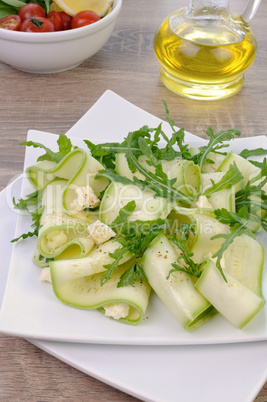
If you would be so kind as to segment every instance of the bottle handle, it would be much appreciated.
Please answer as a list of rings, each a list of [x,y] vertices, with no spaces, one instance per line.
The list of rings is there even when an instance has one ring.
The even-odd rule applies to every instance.
[[[261,2],[261,0],[248,0],[248,2],[241,16],[244,22],[245,22],[248,26],[255,15]]]

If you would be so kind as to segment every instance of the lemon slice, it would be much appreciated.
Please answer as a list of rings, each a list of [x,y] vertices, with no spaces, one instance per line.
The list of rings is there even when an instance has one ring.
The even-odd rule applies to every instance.
[[[50,11],[58,11],[56,12],[64,11],[62,9],[57,6],[53,1],[50,6]]]
[[[104,16],[109,10],[113,4],[113,0],[54,0],[54,3],[63,11],[72,16],[73,16],[80,11],[89,10],[93,11],[98,14],[100,18]]]

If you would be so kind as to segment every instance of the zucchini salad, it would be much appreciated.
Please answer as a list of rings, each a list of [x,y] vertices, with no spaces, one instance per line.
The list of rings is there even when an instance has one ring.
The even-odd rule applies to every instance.
[[[265,158],[262,163],[251,160],[255,156],[267,154],[265,149],[243,150],[240,154],[226,151],[230,141],[241,134],[238,130],[232,129],[214,133],[210,126],[206,132],[208,139],[206,145],[194,149],[184,142],[184,129],[176,129],[164,101],[167,121],[171,129],[171,134],[166,136],[161,124],[155,128],[143,127],[128,134],[122,142],[96,144],[84,139],[84,149],[74,146],[66,135],[60,134],[57,141],[59,151],[55,152],[41,144],[29,140],[21,144],[42,149],[44,153],[26,171],[28,180],[34,188],[33,192],[24,198],[13,200],[15,208],[26,211],[32,216],[33,230],[18,237],[13,242],[37,235],[37,245],[33,253],[33,261],[40,269],[40,281],[51,282],[55,296],[64,304],[81,309],[97,309],[109,318],[128,324],[139,324],[144,320],[151,293],[155,293],[185,330],[192,331],[209,320],[216,314],[220,314],[234,326],[241,329],[263,308],[265,301],[262,289],[262,279],[264,263],[264,247],[256,238],[257,231],[267,231],[267,164]]]

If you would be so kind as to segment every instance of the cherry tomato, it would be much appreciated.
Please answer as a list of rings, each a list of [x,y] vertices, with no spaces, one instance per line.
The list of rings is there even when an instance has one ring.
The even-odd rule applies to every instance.
[[[23,21],[21,26],[20,31],[31,32],[51,32],[55,31],[55,28],[53,22],[47,18],[37,17],[30,17],[32,18]]]
[[[40,17],[45,18],[46,16],[46,14],[44,10],[40,5],[33,3],[28,3],[20,9],[18,14],[20,17],[22,21],[23,21],[32,17]]]
[[[101,20],[100,19],[99,15],[92,11],[86,10],[84,11],[78,12],[77,14],[73,16],[71,23],[71,28],[73,29],[89,25],[99,20]]]
[[[62,18],[59,13],[55,11],[51,11],[47,16],[47,18],[53,22],[55,29],[55,31],[59,31],[63,30],[63,22]]]
[[[63,30],[66,30],[71,29],[71,25],[72,17],[66,13],[62,11],[63,12],[59,12],[57,13],[61,16],[63,23]]]
[[[21,23],[21,18],[17,15],[9,15],[0,19],[0,28],[17,31],[20,29]]]

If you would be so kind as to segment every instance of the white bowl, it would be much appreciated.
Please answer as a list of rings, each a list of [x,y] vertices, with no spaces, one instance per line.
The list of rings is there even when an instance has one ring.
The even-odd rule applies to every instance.
[[[14,31],[4,29],[0,29],[0,60],[20,70],[31,73],[55,73],[71,69],[77,66],[100,50],[110,37],[115,25],[115,23],[121,8],[122,0],[114,0],[113,10],[102,19],[90,25],[79,28],[64,31],[37,33]]]

